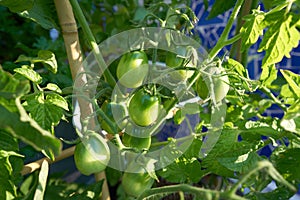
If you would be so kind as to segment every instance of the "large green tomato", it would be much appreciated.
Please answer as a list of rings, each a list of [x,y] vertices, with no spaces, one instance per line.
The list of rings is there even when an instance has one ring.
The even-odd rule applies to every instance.
[[[122,139],[122,141],[125,146],[135,148],[139,150],[149,149],[151,144],[151,137],[142,138],[140,137],[135,137],[130,135],[126,133],[124,133]]]
[[[165,62],[167,66],[171,68],[184,67],[184,65],[185,63],[186,65],[186,69],[178,70],[176,70],[170,73],[171,79],[173,79],[175,81],[181,81],[185,80],[189,78],[193,75],[194,71],[192,70],[188,70],[188,68],[192,66],[191,63],[190,63],[186,64],[186,63],[186,59],[184,58],[186,55],[186,48],[184,47],[179,46],[175,48],[176,53],[170,52],[168,51],[167,53]]]
[[[219,67],[213,67],[208,70],[208,73],[212,73],[215,75],[213,76],[212,77],[213,89],[215,97],[216,102],[219,102],[225,98],[230,88],[228,84],[229,83],[229,79],[227,75],[226,76],[225,71],[223,68]],[[209,93],[212,94],[211,88],[207,87],[210,83],[207,76],[201,77],[203,76],[200,76],[196,83],[196,91],[201,98],[203,99],[207,98]]]
[[[110,153],[109,148],[104,138],[102,137],[98,134],[94,132],[89,132],[81,138],[82,141],[76,145],[74,156],[75,163],[77,168],[82,174],[87,175],[100,172],[104,170],[106,167],[110,159]]]
[[[120,83],[126,87],[131,88],[136,88],[142,85],[144,80],[146,77],[148,73],[148,59],[146,54],[142,51],[134,51],[123,55],[119,62],[117,69],[117,76],[119,80]]]
[[[123,175],[122,180],[122,186],[124,190],[127,194],[131,196],[136,197],[140,196],[143,192],[151,188],[154,182],[154,179],[150,177],[150,175],[146,172],[147,171],[140,166],[139,166],[135,163],[130,163],[128,167],[130,167],[131,171],[135,171],[136,173],[125,172]]]
[[[143,126],[148,126],[152,124],[157,120],[159,113],[160,106],[160,102],[157,96],[153,96],[146,92],[142,89],[140,89],[135,93],[134,93],[130,100],[129,105],[128,112],[129,110],[129,115],[132,120],[136,125]]]

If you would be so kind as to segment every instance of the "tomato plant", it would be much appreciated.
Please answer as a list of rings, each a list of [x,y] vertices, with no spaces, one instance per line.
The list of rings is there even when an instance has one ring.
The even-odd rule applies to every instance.
[[[300,33],[299,0],[252,0],[204,1],[70,0],[40,0],[32,1],[10,0],[0,2],[0,43],[3,50],[0,54],[0,199],[151,199],[297,199],[300,181],[299,167],[300,159],[300,100],[299,49]],[[270,188],[270,183],[277,188]]]
[[[117,69],[117,76],[121,84],[129,88],[136,88],[142,85],[142,84],[148,73],[148,59],[146,54],[142,51],[133,51],[135,52],[130,52],[122,56],[122,57],[119,62]]]
[[[89,175],[95,173],[101,172],[101,171],[105,170],[110,158],[110,151],[105,141],[102,137],[97,134],[92,132],[93,133],[88,133],[81,138],[81,142],[77,144],[75,150],[74,154],[74,158],[76,166],[81,173],[85,175]]]
[[[159,98],[148,93],[143,89],[140,89],[134,93],[129,102],[128,110],[130,118],[132,119],[134,123],[140,126],[148,126],[154,123],[157,119],[159,115],[160,107],[160,103]]]

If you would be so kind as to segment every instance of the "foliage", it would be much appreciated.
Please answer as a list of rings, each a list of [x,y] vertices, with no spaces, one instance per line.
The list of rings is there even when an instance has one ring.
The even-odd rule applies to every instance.
[[[99,82],[94,100],[101,124],[105,123],[113,132],[106,135],[108,140],[117,146],[119,151],[129,156],[134,152],[140,156],[132,158],[138,163],[148,151],[164,148],[166,150],[159,156],[162,167],[155,171],[151,170],[158,164],[153,159],[147,160],[147,166],[138,166],[140,172],[137,180],[142,189],[131,195],[141,199],[161,198],[172,194],[182,196],[189,194],[196,199],[287,199],[294,195],[300,182],[299,166],[300,140],[300,75],[287,69],[278,69],[277,65],[285,57],[290,58],[290,52],[299,45],[300,37],[300,19],[298,11],[300,4],[298,0],[254,1],[250,7],[242,0],[229,0],[225,7],[223,1],[216,0],[207,18],[213,18],[232,8],[231,16],[220,38],[200,65],[196,65],[193,61],[194,51],[188,48],[182,53],[158,49],[143,49],[143,60],[150,60],[153,65],[167,61],[175,64],[169,68],[159,67],[155,70],[145,70],[138,85],[124,90],[124,83],[119,92],[125,97],[119,103],[110,98],[114,85],[102,77]],[[35,155],[42,154],[52,160],[61,153],[62,143],[55,133],[55,127],[64,119],[70,124],[73,110],[70,100],[72,89],[72,80],[63,41],[62,34],[53,40],[49,36],[49,30],[53,28],[60,31],[53,1],[47,0],[0,0],[0,21],[2,25],[0,29],[1,46],[5,49],[0,56],[0,183],[0,199],[97,199],[101,193],[103,180],[87,186],[62,181],[62,173],[55,177],[49,173],[49,164],[45,161],[38,172],[33,172],[27,177],[21,174],[25,163],[31,156],[19,150],[19,144],[31,146]],[[192,33],[198,19],[189,5],[190,1],[146,1],[142,4],[135,0],[79,0],[80,7],[98,44],[119,32],[139,27],[162,27],[182,33],[198,41],[199,37]],[[122,143],[123,136],[133,130],[140,117],[134,118],[137,112],[144,108],[143,116],[150,115],[149,106],[143,107],[142,100],[126,109],[116,121],[113,115],[113,108],[107,113],[102,109],[104,102],[119,106],[128,106],[136,88],[146,93],[142,96],[155,96],[155,118],[148,123],[141,123],[146,136],[151,146],[140,147],[133,139]],[[262,72],[258,80],[251,79],[248,74],[248,68],[241,63],[247,63],[247,58],[232,55],[216,57],[221,49],[228,45],[239,45],[239,54],[246,53],[253,44],[259,44],[257,52],[264,56],[261,67]],[[123,173],[111,168],[105,168],[110,188],[115,191],[119,199],[131,199],[126,183],[121,181],[125,174],[135,176],[131,171]],[[189,135],[181,138],[175,138],[172,128],[167,131],[167,138],[161,139],[163,134],[156,136],[146,134],[157,126],[166,118],[166,125],[171,124],[176,127],[184,126]],[[186,75],[182,78],[164,82],[174,87],[174,92],[162,85],[151,83],[142,85],[148,78],[158,74],[163,75],[171,70]],[[95,49],[85,27],[79,24],[79,35],[83,54]],[[110,64],[108,72],[115,78],[119,77],[117,68],[126,61],[119,58]],[[281,110],[283,117],[267,116],[265,111],[275,106]],[[234,36],[229,37],[233,22],[237,20],[245,22],[237,30]],[[278,185],[275,190],[266,193],[262,192],[272,180]],[[175,90],[181,87],[195,88],[196,92],[183,94]],[[275,149],[269,156],[262,155],[260,151],[271,145]],[[196,97],[197,101],[189,102],[182,105],[181,98]],[[150,179],[145,190],[141,183],[144,176]],[[82,133],[78,133],[80,139],[85,137],[87,127],[83,127]],[[193,126],[192,116],[198,117],[199,121]],[[215,74],[209,69],[220,69],[221,74]],[[222,91],[222,98],[217,98],[217,91]],[[205,95],[201,94],[203,87],[199,83],[206,87]],[[170,43],[170,36],[165,36]]]

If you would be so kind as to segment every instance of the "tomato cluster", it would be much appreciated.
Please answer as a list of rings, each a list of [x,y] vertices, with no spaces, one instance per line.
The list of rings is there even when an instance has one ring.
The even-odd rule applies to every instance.
[[[140,129],[153,127],[160,119],[163,108],[168,110],[175,105],[178,100],[173,91],[168,88],[160,86],[163,89],[158,90],[159,85],[148,80],[152,70],[149,66],[147,54],[143,51],[135,51],[124,54],[119,60],[116,71],[116,75],[118,79],[118,83],[131,90],[125,90],[124,100],[120,103],[105,101],[100,105],[101,109],[106,115],[106,117],[97,116],[102,129],[111,134],[117,134],[121,137],[122,147],[126,147],[126,150],[138,151],[141,153],[150,150],[152,135],[140,135],[141,132],[134,132],[132,126]],[[192,81],[198,96],[203,99],[211,98],[214,102],[219,102],[224,99],[229,89],[228,78],[224,70],[220,67],[212,67],[204,72],[200,71],[196,66],[192,66],[186,48],[177,46],[174,52],[166,52],[164,57],[165,68],[172,72],[168,74],[171,82],[184,82],[188,83],[191,79],[198,79]],[[81,143],[77,144],[75,152],[75,162],[79,171],[86,175],[104,170],[109,161],[110,150],[103,138],[94,133],[84,135]],[[136,197],[146,190],[152,187],[154,180],[142,166],[137,165],[130,162],[127,166],[128,170],[123,174],[122,181],[122,186],[125,192],[131,196]],[[118,126],[117,130],[110,125]]]

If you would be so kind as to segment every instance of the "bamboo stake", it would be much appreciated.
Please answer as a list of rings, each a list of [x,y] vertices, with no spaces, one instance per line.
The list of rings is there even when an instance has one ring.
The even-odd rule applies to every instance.
[[[54,0],[58,16],[62,30],[65,46],[67,53],[69,63],[73,79],[77,78],[76,82],[80,85],[84,85],[86,81],[83,75],[80,80],[75,76],[84,70],[81,66],[82,62],[82,54],[79,41],[77,27],[72,8],[68,0]],[[84,100],[78,99],[80,109],[81,119],[85,119],[93,113],[92,105],[88,102]],[[95,176],[100,177],[105,180],[103,184],[102,193],[102,200],[110,200],[110,196],[106,179],[105,173],[101,171],[100,175]],[[94,121],[90,121],[90,128],[95,127]]]

